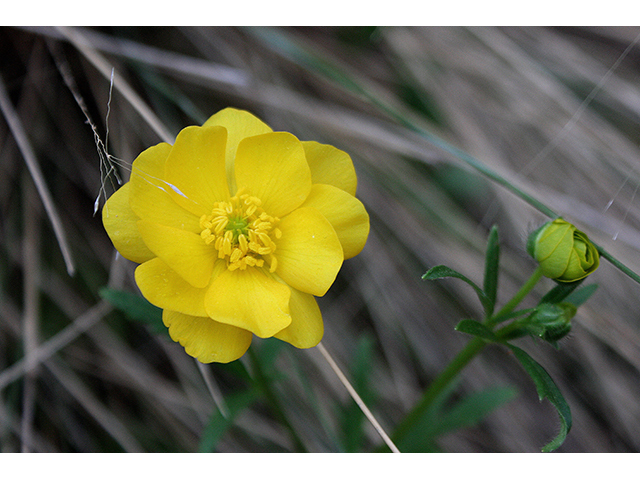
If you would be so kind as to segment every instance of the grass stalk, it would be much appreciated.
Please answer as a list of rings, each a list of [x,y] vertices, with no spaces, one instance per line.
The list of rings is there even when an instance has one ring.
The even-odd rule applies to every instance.
[[[321,353],[353,399],[380,436],[391,452],[396,453],[401,453],[392,440],[382,427],[348,380],[333,358],[321,342],[317,346],[317,347]]]

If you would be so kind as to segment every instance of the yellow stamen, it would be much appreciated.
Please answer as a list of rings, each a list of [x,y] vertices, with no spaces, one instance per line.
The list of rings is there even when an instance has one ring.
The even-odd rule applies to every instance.
[[[218,258],[226,259],[228,269],[232,271],[239,269],[244,270],[248,267],[262,267],[267,260],[271,272],[276,271],[277,261],[273,254],[277,248],[274,240],[281,238],[282,232],[275,226],[280,222],[279,218],[268,215],[263,209],[261,200],[240,190],[235,196],[225,202],[217,202],[212,209],[211,215],[204,215],[200,218],[201,236],[207,245],[212,245],[218,252]]]

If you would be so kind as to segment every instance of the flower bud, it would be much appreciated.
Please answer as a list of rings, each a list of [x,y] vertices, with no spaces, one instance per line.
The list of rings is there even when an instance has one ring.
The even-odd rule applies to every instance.
[[[580,231],[573,225],[559,218],[545,224],[530,235],[527,244],[527,252],[539,262],[543,275],[561,282],[572,282],[585,278],[599,267],[599,254],[596,248],[589,240],[586,234]]]
[[[568,334],[571,329],[571,320],[575,315],[577,311],[577,307],[571,303],[565,302],[561,302],[557,304],[542,304],[537,307],[535,312],[529,320],[533,331],[543,339],[551,343],[556,342]]]

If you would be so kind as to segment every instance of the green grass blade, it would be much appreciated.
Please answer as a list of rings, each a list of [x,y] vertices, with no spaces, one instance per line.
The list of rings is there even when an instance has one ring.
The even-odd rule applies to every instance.
[[[440,415],[438,423],[434,429],[434,435],[439,436],[455,430],[474,426],[481,422],[483,418],[506,403],[514,399],[518,394],[518,390],[513,387],[492,387],[469,395],[458,402],[445,412]]]
[[[383,101],[379,96],[369,90],[347,73],[326,59],[305,49],[299,44],[294,42],[283,32],[270,29],[250,29],[249,32],[262,39],[268,47],[305,68],[320,74],[334,81],[345,89],[365,98],[373,105],[403,126],[420,135],[436,147],[462,161],[495,183],[508,190],[548,217],[556,218],[560,215],[541,201],[529,194],[471,155],[447,142],[418,125],[408,116]],[[603,248],[594,243],[601,256],[640,285],[640,276],[614,257]]]
[[[518,393],[517,389],[510,387],[491,387],[483,391],[468,395],[452,405],[452,397],[454,382],[449,389],[443,391],[431,407],[423,413],[422,417],[418,419],[399,445],[402,452],[416,452],[437,451],[437,441],[438,437],[457,430],[474,426],[478,424],[490,413],[516,397]]]
[[[374,402],[374,397],[369,380],[372,372],[371,361],[375,344],[373,338],[366,335],[359,339],[351,365],[350,377],[354,387],[366,405],[373,408]],[[341,409],[341,435],[344,451],[349,452],[357,452],[362,450],[363,442],[366,437],[365,434],[366,417],[358,405],[352,401],[348,401],[347,406]]]

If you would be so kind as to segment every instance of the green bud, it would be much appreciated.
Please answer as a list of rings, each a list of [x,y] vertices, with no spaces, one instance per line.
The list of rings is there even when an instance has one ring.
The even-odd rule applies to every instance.
[[[546,341],[553,343],[559,340],[568,334],[571,329],[571,320],[575,315],[577,311],[577,307],[571,303],[565,302],[561,302],[557,304],[542,304],[537,307],[535,312],[529,320],[530,324],[530,330]]]
[[[599,254],[596,248],[589,240],[586,234],[576,229],[574,225],[561,219],[557,219],[545,224],[530,235],[527,244],[527,252],[539,262],[543,275],[561,282],[572,282],[585,278],[599,267]]]

